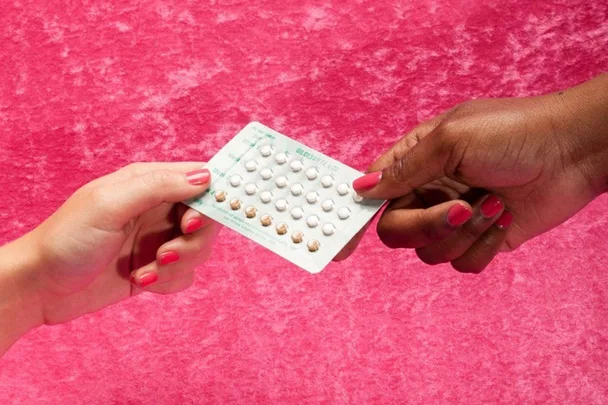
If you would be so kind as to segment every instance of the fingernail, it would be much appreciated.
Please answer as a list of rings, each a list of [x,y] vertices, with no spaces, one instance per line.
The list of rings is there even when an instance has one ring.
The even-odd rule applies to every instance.
[[[358,192],[362,191],[366,191],[371,189],[377,185],[380,181],[382,176],[382,171],[377,172],[369,173],[357,179],[353,182],[353,186],[354,190]]]
[[[463,224],[469,220],[472,216],[472,212],[466,207],[461,204],[457,204],[450,208],[447,214],[446,220],[449,226],[453,227],[457,227]]]
[[[504,211],[502,215],[496,220],[495,224],[499,229],[504,230],[508,229],[511,225],[513,221],[513,215],[512,213],[508,211]]]
[[[485,218],[490,218],[494,216],[499,212],[500,212],[503,206],[502,202],[494,195],[491,195],[485,199],[480,206],[480,210],[482,214]]]
[[[134,283],[138,286],[143,288],[150,285],[157,281],[158,277],[157,273],[153,272],[148,272],[150,273],[146,273],[139,276],[139,280]]]
[[[159,261],[161,265],[165,265],[176,262],[179,258],[179,256],[176,252],[170,251],[161,254],[159,258]]]
[[[191,233],[201,228],[203,224],[203,223],[202,219],[198,218],[193,218],[187,221],[186,231],[187,233]]]
[[[208,169],[199,169],[201,170],[197,170],[186,173],[187,180],[193,185],[201,185],[206,183],[209,182],[210,176],[211,178],[210,173]]]

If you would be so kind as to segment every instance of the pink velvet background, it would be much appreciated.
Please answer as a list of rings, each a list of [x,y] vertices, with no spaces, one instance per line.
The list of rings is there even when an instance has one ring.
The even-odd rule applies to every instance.
[[[133,161],[206,160],[249,121],[257,120],[360,169],[420,121],[470,98],[532,95],[568,87],[608,70],[608,2],[600,0],[495,1],[361,0],[352,2],[301,0],[265,1],[0,1],[0,136],[1,242],[5,242],[36,226],[81,184]],[[383,403],[455,404],[520,403],[608,403],[608,297],[607,260],[608,198],[603,196],[562,226],[498,260],[480,276],[461,275],[446,266],[427,267],[410,251],[388,251],[371,231],[354,257],[313,276],[225,229],[211,261],[199,270],[195,286],[181,294],[165,297],[145,294],[66,325],[36,329],[16,344],[0,362],[0,404]]]

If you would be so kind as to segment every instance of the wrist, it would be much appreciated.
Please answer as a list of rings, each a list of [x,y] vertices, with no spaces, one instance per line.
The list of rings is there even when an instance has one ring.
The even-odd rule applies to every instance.
[[[608,73],[604,73],[595,79],[597,86],[596,92],[594,99],[597,104],[598,121],[600,121],[599,129],[595,135],[599,150],[594,169],[597,179],[597,189],[600,194],[608,191]]]
[[[558,127],[559,137],[567,149],[568,160],[585,178],[589,184],[594,194],[598,195],[608,191],[608,74],[602,74],[596,78],[567,90],[550,95],[557,101],[559,118]]]
[[[44,320],[37,287],[37,271],[39,267],[39,261],[36,249],[33,246],[30,235],[28,234],[0,248],[0,355],[4,353],[14,342],[31,330],[43,324]]]

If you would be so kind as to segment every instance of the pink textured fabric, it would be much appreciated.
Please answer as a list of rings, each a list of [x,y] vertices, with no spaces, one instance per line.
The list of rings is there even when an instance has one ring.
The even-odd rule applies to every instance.
[[[262,1],[39,1],[17,0],[0,2],[0,187],[2,191],[0,233],[3,243],[35,227],[81,184],[133,161],[206,160],[250,120],[259,121],[361,169],[418,122],[469,98],[534,95],[574,85],[608,69],[608,2],[600,0],[491,1],[363,0],[353,2],[302,0]],[[371,231],[354,257],[313,277],[243,238],[224,229],[212,260],[199,270],[194,288],[174,296],[144,295],[62,326],[38,328],[17,343],[0,362],[0,404],[384,403],[455,404],[521,403],[608,404],[608,297],[607,260],[608,198],[604,196],[559,228],[496,260],[481,276],[460,275],[447,266],[429,267],[419,262],[412,251],[388,251]]]

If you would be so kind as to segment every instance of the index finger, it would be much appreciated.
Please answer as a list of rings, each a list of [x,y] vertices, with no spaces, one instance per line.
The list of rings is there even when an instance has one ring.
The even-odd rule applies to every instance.
[[[396,161],[402,157],[411,149],[415,146],[439,125],[442,121],[447,113],[442,113],[420,124],[404,136],[387,151],[385,152],[369,166],[367,172],[369,173],[379,171],[391,166]]]
[[[142,175],[146,173],[158,170],[167,170],[186,173],[192,171],[204,168],[207,162],[136,162],[124,166],[113,172],[100,177],[89,183],[100,186],[120,183]]]
[[[447,113],[443,113],[422,123],[404,136],[394,145],[369,166],[367,173],[371,173],[379,171],[391,166],[394,162],[404,155],[419,142],[437,127]],[[348,243],[335,257],[333,261],[341,261],[347,259],[356,249],[363,237],[366,231],[375,217],[375,215]]]

